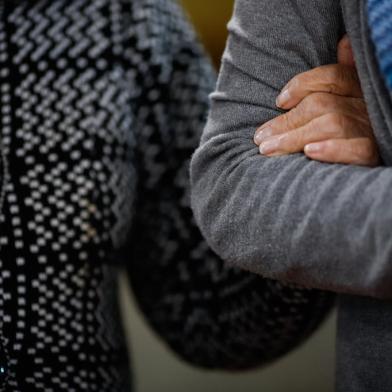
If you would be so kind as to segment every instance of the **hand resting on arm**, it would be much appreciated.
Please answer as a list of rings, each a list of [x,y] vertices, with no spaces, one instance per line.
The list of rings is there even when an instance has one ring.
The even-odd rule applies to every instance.
[[[376,166],[380,164],[380,160],[376,143],[354,62],[349,40],[346,35],[339,43],[338,52],[338,64],[322,66],[295,76],[283,89],[277,99],[277,106],[283,109],[289,109],[289,111],[261,126],[255,134],[255,142],[259,147],[260,153],[269,156],[276,156],[299,152],[304,152],[308,158],[331,163],[354,164],[366,166]]]

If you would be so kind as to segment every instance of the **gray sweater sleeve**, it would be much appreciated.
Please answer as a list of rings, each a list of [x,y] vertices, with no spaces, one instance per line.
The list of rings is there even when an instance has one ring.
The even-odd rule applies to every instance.
[[[309,160],[302,154],[273,158],[261,157],[252,140],[257,126],[279,114],[274,103],[279,91],[287,81],[297,73],[322,64],[335,62],[336,44],[344,31],[339,0],[237,0],[233,17],[229,25],[230,34],[216,90],[212,97],[212,107],[200,146],[194,155],[191,166],[193,210],[201,230],[213,249],[230,264],[249,270],[267,277],[333,291],[392,299],[392,243],[390,231],[392,220],[391,196],[392,184],[392,169],[383,167],[374,169],[340,165],[324,164]]]

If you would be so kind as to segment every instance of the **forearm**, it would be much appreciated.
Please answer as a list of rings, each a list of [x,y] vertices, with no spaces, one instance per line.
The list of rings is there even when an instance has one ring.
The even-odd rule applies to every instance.
[[[322,2],[288,1],[280,2],[280,7],[286,6],[285,15],[279,14],[279,21],[274,17],[275,7],[267,2],[239,0],[231,26],[229,43],[224,59],[217,90],[213,96],[211,113],[200,147],[194,156],[192,165],[193,205],[196,217],[205,236],[214,250],[224,259],[235,265],[269,277],[290,281],[317,288],[381,297],[392,297],[392,291],[389,287],[392,271],[389,265],[392,250],[388,232],[392,217],[388,204],[388,191],[392,185],[392,173],[387,168],[367,169],[347,166],[322,164],[309,161],[301,154],[275,158],[261,158],[252,140],[254,132],[258,125],[277,115],[275,100],[280,88],[296,73],[321,64],[333,62],[337,44],[342,28],[329,15],[338,15],[339,2]],[[300,9],[309,15],[297,16]],[[301,48],[296,46],[296,42],[301,42]],[[249,19],[248,14],[253,15],[254,20]]]

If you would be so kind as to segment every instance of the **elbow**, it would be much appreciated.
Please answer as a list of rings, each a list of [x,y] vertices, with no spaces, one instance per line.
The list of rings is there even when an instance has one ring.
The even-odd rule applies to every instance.
[[[271,247],[271,237],[273,233],[268,206],[264,208],[262,193],[252,187],[256,184],[248,179],[254,177],[249,168],[250,161],[258,158],[253,152],[249,152],[239,159],[233,159],[220,151],[215,153],[211,147],[201,146],[195,153],[191,162],[191,204],[195,219],[207,243],[218,256],[232,267],[237,267],[269,277],[275,277],[272,270],[273,264],[268,263],[278,258],[271,250],[281,252],[281,247]],[[258,169],[262,166],[258,160]],[[275,264],[281,268],[282,264]]]
[[[230,193],[227,182],[225,178],[225,173],[220,172],[215,163],[208,158],[206,159],[204,148],[200,147],[195,153],[192,159],[190,168],[191,184],[191,205],[196,222],[200,230],[211,249],[225,261],[232,261],[232,256],[231,248],[235,241],[233,237],[238,226],[238,222],[235,221],[236,217],[231,214],[229,210]]]

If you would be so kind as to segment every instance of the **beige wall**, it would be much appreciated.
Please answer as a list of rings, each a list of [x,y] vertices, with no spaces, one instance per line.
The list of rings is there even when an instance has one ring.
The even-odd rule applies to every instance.
[[[209,372],[196,369],[189,366],[177,359],[151,331],[146,325],[135,306],[131,295],[128,289],[126,280],[122,278],[121,295],[124,317],[133,359],[133,370],[136,380],[137,392],[290,392],[333,392],[335,315],[333,315],[313,337],[301,347],[277,363],[264,369],[238,374],[230,374],[222,372]],[[205,44],[217,63],[219,59],[226,35],[225,25],[231,13],[232,0],[183,0]]]
[[[191,19],[194,23],[199,34],[206,48],[214,60],[216,64],[218,64],[226,39],[226,25],[231,15],[233,6],[233,0],[181,0],[186,9]]]

